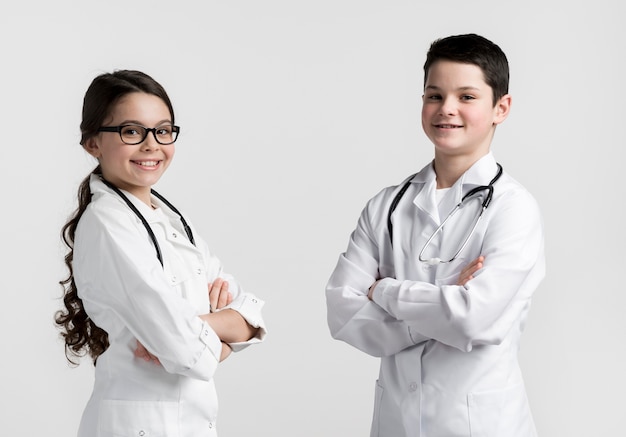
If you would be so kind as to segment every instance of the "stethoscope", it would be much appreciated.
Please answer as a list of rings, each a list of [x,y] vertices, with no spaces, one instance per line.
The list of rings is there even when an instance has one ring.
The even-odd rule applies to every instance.
[[[434,265],[445,263],[449,263],[455,260],[464,249],[474,233],[479,222],[492,200],[494,189],[493,184],[501,177],[503,170],[501,165],[497,163],[498,170],[494,178],[486,185],[477,186],[464,195],[461,200],[452,210],[441,224],[437,228],[426,242],[418,256],[419,261]],[[483,191],[487,191],[486,195],[484,196],[479,214],[469,232],[457,251],[449,260],[443,260],[438,257],[428,258],[423,255],[434,238],[440,233],[445,225],[456,212],[463,207],[470,198]],[[409,186],[413,177],[411,177],[403,186],[394,198],[391,204],[387,222],[390,239],[393,247],[393,226],[391,220],[391,216],[397,205]]]
[[[103,178],[101,176],[101,180],[121,198],[122,198],[129,208],[133,211],[143,224],[151,239],[155,248],[157,258],[163,267],[163,260],[161,251],[155,235],[144,216],[140,212],[124,193],[115,186]],[[191,229],[182,215],[171,203],[153,189],[151,189],[151,194],[155,196],[174,212],[178,215],[182,223],[184,229],[191,243],[195,246],[195,242],[192,231]]]

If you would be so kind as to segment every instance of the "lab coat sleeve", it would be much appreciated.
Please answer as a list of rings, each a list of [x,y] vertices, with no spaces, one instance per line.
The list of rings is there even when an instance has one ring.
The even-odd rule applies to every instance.
[[[378,248],[373,235],[370,216],[375,213],[380,196],[370,201],[360,216],[357,226],[350,237],[347,249],[340,257],[326,287],[327,319],[331,334],[336,339],[341,340],[371,355],[379,357],[391,355],[428,339],[416,332],[412,332],[406,322],[395,317],[367,297],[369,288],[379,277],[379,265]]]
[[[424,282],[384,278],[374,290],[373,299],[381,308],[394,318],[407,322],[412,329],[423,335],[464,351],[471,351],[474,346],[500,344],[512,328],[526,313],[530,305],[531,296],[545,274],[544,257],[543,228],[539,210],[533,198],[526,191],[518,190],[492,203],[494,209],[499,205],[487,226],[481,254],[485,256],[484,267],[465,286],[432,284]]]
[[[109,338],[114,339],[118,331],[125,327],[153,354],[157,356],[166,371],[204,380],[211,379],[218,365],[222,346],[220,339],[210,327],[199,318],[194,307],[172,289],[141,224],[126,212],[100,205],[87,210],[81,219],[76,234],[73,265],[74,275],[79,294],[87,312],[97,325],[109,333]]]
[[[233,351],[237,352],[249,346],[263,341],[267,333],[266,327],[261,311],[264,305],[264,301],[252,294],[244,291],[240,285],[233,276],[223,271],[221,262],[214,256],[210,254],[207,245],[202,240],[203,249],[207,263],[206,268],[210,275],[217,270],[215,277],[219,277],[227,281],[229,285],[229,291],[233,297],[233,301],[222,309],[231,309],[238,312],[246,321],[251,326],[258,329],[257,334],[246,342],[230,343],[229,344]],[[214,266],[219,266],[216,270]],[[210,278],[211,281],[216,278]]]

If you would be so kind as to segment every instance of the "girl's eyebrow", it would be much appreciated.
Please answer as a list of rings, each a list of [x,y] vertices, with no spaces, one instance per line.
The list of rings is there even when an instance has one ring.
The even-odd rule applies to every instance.
[[[143,123],[137,120],[125,120],[121,122],[120,121],[120,125],[124,125],[128,124],[137,125],[144,127]],[[164,124],[173,124],[171,120],[169,119],[165,119],[160,121],[156,124],[156,126],[160,126]]]

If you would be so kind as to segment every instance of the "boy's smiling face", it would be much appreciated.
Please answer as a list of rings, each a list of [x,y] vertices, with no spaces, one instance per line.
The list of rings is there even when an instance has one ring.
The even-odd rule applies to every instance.
[[[510,108],[511,98],[508,94],[500,98],[494,107],[492,88],[485,82],[482,70],[476,65],[443,60],[439,60],[430,67],[424,91],[422,111],[422,125],[426,134],[435,146],[435,156],[462,156],[474,161],[488,153],[496,125],[505,120]]]

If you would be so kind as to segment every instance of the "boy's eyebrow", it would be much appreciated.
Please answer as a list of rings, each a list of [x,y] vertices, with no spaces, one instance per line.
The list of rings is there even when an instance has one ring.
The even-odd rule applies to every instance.
[[[456,89],[457,91],[461,91],[474,90],[479,91],[480,89],[479,87],[471,86],[463,86]],[[434,85],[428,85],[424,88],[426,89],[437,90],[441,89],[438,86]]]

